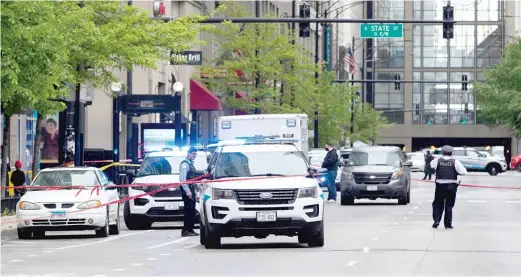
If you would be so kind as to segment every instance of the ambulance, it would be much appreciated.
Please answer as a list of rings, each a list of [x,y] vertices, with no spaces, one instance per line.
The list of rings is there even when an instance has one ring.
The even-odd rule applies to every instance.
[[[269,140],[293,143],[300,149],[308,160],[308,116],[305,114],[256,114],[252,115],[222,116],[218,118],[218,126],[217,137],[219,141],[242,140],[250,141],[251,140],[260,140],[267,141]]]

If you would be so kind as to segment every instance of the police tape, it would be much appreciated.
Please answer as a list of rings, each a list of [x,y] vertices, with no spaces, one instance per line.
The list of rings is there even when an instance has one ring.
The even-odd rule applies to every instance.
[[[68,212],[66,214],[80,213],[89,210],[105,207],[110,205],[122,203],[146,196],[155,194],[185,184],[215,183],[243,181],[246,180],[265,179],[274,178],[300,177],[309,175],[296,175],[274,176],[262,176],[238,178],[234,178],[233,180],[228,179],[206,180],[201,180],[209,176],[209,173],[183,182],[163,184],[140,184],[118,185],[113,185],[108,187],[130,187],[135,186],[146,187],[163,187],[152,191],[139,194],[104,203],[99,206]],[[0,224],[11,224],[21,222],[43,219],[48,219],[52,217],[52,215],[48,215],[46,216],[9,221],[1,221]],[[72,186],[63,186],[57,187],[47,186],[54,189],[68,189]],[[76,186],[74,187],[80,189],[76,195],[77,196],[84,189],[88,188],[90,187]],[[94,186],[91,192],[91,196],[96,189],[99,193],[100,186]],[[21,187],[25,189],[30,187]],[[311,177],[315,179],[315,176]],[[39,187],[40,190],[43,187]]]
[[[482,188],[491,189],[500,189],[517,190],[521,190],[521,186],[519,187],[515,187],[499,186],[495,186],[476,184],[459,184],[460,187]],[[411,179],[411,180],[419,182],[435,183],[435,181],[429,180],[415,179]]]

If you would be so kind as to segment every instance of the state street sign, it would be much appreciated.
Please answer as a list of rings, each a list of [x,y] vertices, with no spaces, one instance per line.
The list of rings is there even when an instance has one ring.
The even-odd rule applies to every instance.
[[[403,24],[381,24],[377,23],[375,24],[360,24],[360,38],[403,38]]]

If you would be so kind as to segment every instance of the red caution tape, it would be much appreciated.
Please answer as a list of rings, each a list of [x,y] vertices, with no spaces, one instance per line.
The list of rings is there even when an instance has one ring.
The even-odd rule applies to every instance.
[[[497,189],[502,189],[517,190],[521,190],[521,187],[511,187],[497,186],[493,186],[477,184],[460,184],[459,186],[476,188],[480,188]],[[435,183],[435,181],[429,180],[416,179],[412,179],[410,180],[421,182]]]

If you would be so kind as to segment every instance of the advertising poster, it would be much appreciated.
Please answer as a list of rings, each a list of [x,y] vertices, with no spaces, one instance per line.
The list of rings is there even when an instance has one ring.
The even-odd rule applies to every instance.
[[[41,140],[40,144],[41,156],[41,163],[57,163],[58,161],[59,146],[58,144],[60,132],[58,128],[59,124],[59,118],[58,114],[52,116],[48,116],[44,119],[39,127],[41,128]]]
[[[160,151],[164,149],[170,149],[175,147],[175,129],[143,129],[143,150],[144,154],[145,154],[151,151]],[[183,137],[183,131],[181,135]]]

